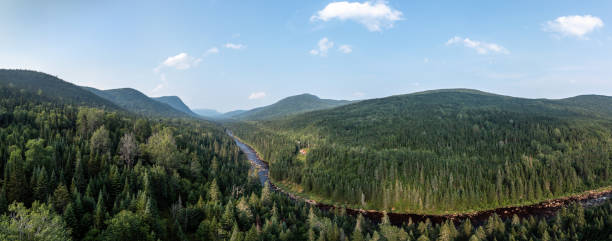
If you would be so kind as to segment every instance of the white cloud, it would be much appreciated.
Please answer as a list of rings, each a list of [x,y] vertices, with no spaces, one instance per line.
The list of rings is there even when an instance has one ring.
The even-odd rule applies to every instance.
[[[391,28],[394,22],[402,19],[402,12],[391,8],[386,1],[379,0],[375,1],[367,1],[362,3],[358,2],[349,2],[345,1],[329,3],[325,8],[319,11],[309,19],[312,21],[320,20],[326,22],[334,19],[355,21],[362,24],[370,31],[382,31],[383,28]]]
[[[160,83],[150,92],[154,93],[158,92],[167,86],[168,84],[165,73],[161,73],[160,75],[160,79],[162,83]]]
[[[429,63],[430,61],[430,59],[428,58],[424,58],[423,62],[425,63]]]
[[[192,67],[196,66],[203,60],[200,58],[195,58],[190,56],[186,53],[180,53],[180,54],[173,56],[169,57],[162,63],[156,68],[153,70],[157,73],[163,67],[176,68],[174,69],[183,70],[188,69]]]
[[[154,93],[158,92],[159,91],[164,88],[164,84],[159,84],[151,91]]]
[[[245,49],[246,47],[246,45],[241,44],[227,43],[223,46],[226,48],[228,48],[238,50]]]
[[[248,98],[249,99],[251,100],[264,98],[266,95],[266,93],[264,92],[254,92],[253,94],[252,92]]]
[[[355,93],[354,91],[353,96],[357,98],[361,98],[365,96],[365,93],[358,91],[356,92]]]
[[[219,53],[219,49],[217,47],[213,47],[209,49],[205,52],[204,56],[205,55],[206,56],[208,55],[215,54]]]
[[[323,57],[327,56],[327,54],[330,48],[331,48],[334,46],[334,42],[330,41],[325,37],[318,41],[318,47],[319,48],[310,50],[310,54],[315,55],[321,56]]]
[[[558,33],[564,36],[573,36],[577,37],[582,38],[587,34],[595,30],[604,26],[603,21],[599,17],[595,17],[590,15],[579,16],[578,14],[573,16],[563,16],[559,17],[552,21],[549,21],[545,24],[544,29],[545,31],[554,32]]]
[[[468,48],[471,48],[476,50],[478,54],[487,54],[491,52],[497,53],[508,54],[510,53],[507,49],[500,45],[492,43],[489,43],[477,41],[472,40],[468,38],[463,38],[456,36],[447,41],[446,44],[447,46],[457,44],[461,44]]]
[[[352,47],[349,45],[343,45],[339,46],[338,50],[343,53],[348,54],[352,52]]]

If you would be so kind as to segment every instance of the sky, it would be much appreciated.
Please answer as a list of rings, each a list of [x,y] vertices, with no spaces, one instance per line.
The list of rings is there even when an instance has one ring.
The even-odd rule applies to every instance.
[[[441,88],[471,88],[506,95],[531,98],[563,98],[583,94],[612,95],[612,1],[417,1],[290,1],[234,0],[184,1],[79,1],[1,0],[0,5],[0,68],[32,69],[52,74],[72,83],[103,89],[131,87],[151,96],[178,95],[191,109],[208,108],[224,112],[239,109],[248,109],[273,103],[287,96],[308,93],[331,99],[367,99]]]

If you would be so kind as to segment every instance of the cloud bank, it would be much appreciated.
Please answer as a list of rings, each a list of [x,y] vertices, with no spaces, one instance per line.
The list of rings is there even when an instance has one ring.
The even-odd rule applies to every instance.
[[[223,46],[226,48],[237,50],[241,50],[246,48],[246,45],[241,44],[227,43]]]
[[[562,16],[555,19],[556,20],[549,21],[545,24],[544,29],[546,31],[559,33],[563,36],[572,36],[576,37],[583,38],[588,34],[599,28],[602,28],[604,25],[603,21],[598,17],[587,15],[581,16],[575,15],[573,16]]]
[[[342,45],[340,46],[339,46],[338,50],[343,53],[346,54],[348,54],[352,52],[352,47],[349,45]]]
[[[264,92],[254,92],[253,94],[252,92],[248,98],[250,100],[260,99],[266,97],[266,93]]]
[[[202,60],[201,58],[195,58],[190,56],[186,53],[179,53],[179,54],[169,57],[158,66],[155,70],[155,72],[159,72],[160,69],[164,67],[174,68],[178,70],[184,70],[198,65]]]
[[[447,46],[459,44],[472,49],[476,50],[477,53],[483,55],[488,54],[492,52],[495,53],[508,54],[510,53],[507,49],[500,45],[493,43],[489,43],[472,40],[468,38],[463,38],[456,36],[447,41],[446,44]]]

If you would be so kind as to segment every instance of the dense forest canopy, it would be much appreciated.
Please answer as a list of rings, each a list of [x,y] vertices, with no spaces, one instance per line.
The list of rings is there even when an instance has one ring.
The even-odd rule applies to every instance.
[[[399,212],[448,213],[490,209],[502,206],[526,204],[610,185],[612,180],[612,115],[607,111],[601,111],[595,106],[612,106],[612,97],[586,96],[560,100],[524,99],[460,89],[432,91],[368,100],[331,109],[311,112],[268,121],[233,123],[226,124],[238,136],[254,146],[271,163],[270,172],[271,178],[317,200],[358,208],[383,210]],[[299,153],[302,148],[307,154]]]
[[[243,154],[219,125],[202,120],[187,118],[173,119],[169,118],[155,119],[127,112],[102,99],[86,94],[84,99],[73,95],[84,92],[52,91],[58,79],[39,80],[53,82],[27,86],[12,75],[23,75],[23,71],[6,71],[0,80],[0,213],[0,240],[242,240],[246,241],[267,240],[327,240],[331,241],[396,240],[604,240],[612,238],[612,202],[586,209],[577,204],[563,209],[552,220],[544,217],[513,218],[505,221],[494,215],[482,224],[474,224],[467,220],[457,224],[450,223],[408,222],[401,226],[392,226],[386,217],[378,224],[359,216],[349,216],[341,209],[323,211],[272,191],[269,185],[261,186]],[[38,72],[26,72],[29,77],[40,78]]]

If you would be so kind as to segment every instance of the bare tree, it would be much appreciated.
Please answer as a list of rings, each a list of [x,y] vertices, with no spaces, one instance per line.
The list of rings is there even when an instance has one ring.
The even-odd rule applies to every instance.
[[[120,140],[119,148],[121,159],[130,167],[131,167],[137,154],[138,148],[135,138],[134,134],[130,132],[131,133],[126,133]]]

